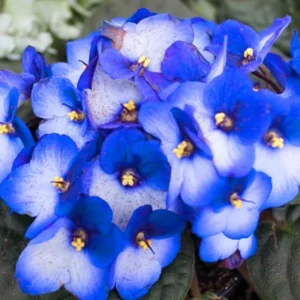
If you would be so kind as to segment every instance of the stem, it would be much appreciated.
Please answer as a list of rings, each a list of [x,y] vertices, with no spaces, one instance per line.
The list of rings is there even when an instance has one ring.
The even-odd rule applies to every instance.
[[[201,293],[199,285],[198,277],[197,276],[196,270],[195,269],[194,274],[192,280],[191,286],[191,290],[192,298],[198,299],[199,297],[201,300]]]
[[[259,78],[263,80],[272,87],[277,94],[278,94],[282,93],[282,90],[270,79],[266,77],[257,71],[253,71],[255,72],[252,72],[252,74]]]

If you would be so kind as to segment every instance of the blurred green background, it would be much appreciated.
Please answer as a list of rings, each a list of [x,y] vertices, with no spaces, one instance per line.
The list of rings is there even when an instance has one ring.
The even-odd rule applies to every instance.
[[[92,16],[86,19],[82,32],[82,36],[94,30],[101,25],[101,22],[106,19],[110,19],[119,16],[128,16],[141,7],[145,7],[153,11],[160,12],[167,12],[175,15],[179,17],[187,17],[200,16],[218,22],[228,18],[235,19],[250,25],[258,31],[270,25],[274,18],[283,16],[287,14],[291,15],[293,19],[293,23],[283,34],[277,42],[275,51],[280,52],[285,55],[289,55],[289,44],[293,28],[300,29],[300,0],[270,0],[266,1],[258,0],[168,0],[102,0],[100,4],[92,11]],[[65,60],[64,43],[57,44],[58,53],[56,55],[46,54],[47,61],[52,62]],[[20,62],[16,61],[13,62],[5,60],[0,60],[0,66],[1,70],[7,68],[16,71],[20,71]],[[21,5],[24,0],[19,0]],[[77,0],[68,0],[72,2]]]

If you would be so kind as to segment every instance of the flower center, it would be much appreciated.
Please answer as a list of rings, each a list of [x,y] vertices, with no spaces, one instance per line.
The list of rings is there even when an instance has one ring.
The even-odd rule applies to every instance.
[[[273,148],[275,148],[282,149],[284,146],[284,140],[283,138],[279,136],[279,134],[273,131],[269,131],[265,136],[264,139],[265,143],[269,146]]]
[[[130,123],[131,122],[137,122],[138,118],[138,115],[136,106],[134,100],[129,100],[128,102],[122,105],[123,106],[123,110],[120,117],[121,121]]]
[[[139,181],[139,177],[137,176],[133,170],[129,169],[124,171],[123,172],[121,176],[121,184],[124,186],[133,187],[137,185]]]
[[[244,65],[250,62],[255,59],[254,54],[254,49],[252,48],[248,48],[244,51],[243,56],[244,58],[242,64]]]
[[[230,202],[234,207],[238,209],[242,207],[242,201],[239,197],[237,193],[236,192],[231,195],[229,201],[230,199]]]
[[[54,187],[55,187],[62,192],[64,192],[68,191],[70,184],[70,182],[65,181],[62,177],[56,176],[55,176],[53,181],[51,182]]]
[[[146,240],[145,237],[144,232],[139,232],[136,237],[136,241],[139,246],[144,250],[148,250],[146,249],[151,248],[152,242],[150,239]]]
[[[139,56],[141,57],[139,58],[137,63],[132,65],[131,68],[132,71],[134,71],[140,66],[142,67],[140,71],[139,70],[139,75],[142,76],[143,76],[145,69],[149,66],[150,62],[150,59],[148,58],[144,55],[141,55],[143,56]]]
[[[83,112],[79,112],[73,111],[71,112],[69,112],[67,116],[68,116],[71,121],[78,122],[82,122],[85,118],[85,114]]]
[[[82,229],[77,229],[73,234],[73,242],[72,240],[71,244],[76,250],[78,252],[82,250],[82,248],[84,248],[86,244],[87,235],[85,231]]]
[[[194,148],[193,144],[189,141],[182,141],[174,150],[173,148],[173,152],[177,157],[179,159],[189,156],[193,153],[194,149]]]
[[[0,127],[0,135],[5,134],[10,134],[15,132],[15,130],[12,125],[11,123],[6,123],[8,124],[1,124]]]
[[[228,132],[232,129],[234,124],[233,125],[233,120],[224,113],[222,112],[215,114],[215,122],[216,126],[225,131]]]

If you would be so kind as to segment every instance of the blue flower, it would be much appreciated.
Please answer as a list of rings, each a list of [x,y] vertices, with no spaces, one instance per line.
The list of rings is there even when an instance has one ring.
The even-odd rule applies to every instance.
[[[136,127],[140,126],[138,123],[138,111],[141,104],[145,101],[140,94],[135,84],[127,80],[120,79],[116,80],[112,79],[102,71],[101,67],[98,63],[92,76],[92,84],[91,89],[86,89],[84,98],[87,106],[87,110],[91,125],[95,128],[106,128],[129,127]]]
[[[123,248],[124,244],[122,233],[112,222],[112,212],[106,202],[98,197],[82,197],[69,218],[61,218],[57,220],[38,235],[32,240],[21,254],[16,266],[16,278],[22,291],[27,294],[33,295],[37,295],[56,291],[63,287],[80,299],[106,299],[111,285],[109,276],[110,266],[114,259]]]
[[[250,27],[233,20],[228,20],[215,27],[213,31],[211,44],[206,49],[215,54],[217,53],[223,43],[224,36],[228,36],[228,65],[232,66],[236,66],[247,72],[254,72],[261,64],[271,48],[273,44],[284,29],[287,27],[291,20],[289,16],[286,17],[275,19],[273,23],[270,27],[265,29],[258,34],[257,32]]]
[[[211,149],[213,156],[213,161],[220,175],[225,176],[245,176],[251,169],[254,162],[254,144],[259,141],[271,117],[272,113],[271,99],[277,95],[267,91],[254,91],[252,81],[241,71],[235,69],[231,69],[226,71],[221,75],[213,79],[204,89],[199,83],[195,83],[193,86],[189,83],[185,83],[170,96],[171,103],[180,103],[180,105],[192,105],[195,109],[195,117],[199,123],[206,141]]]
[[[46,134],[54,133],[67,135],[74,140],[78,147],[80,147],[88,141],[93,139],[97,134],[96,132],[91,130],[85,105],[83,101],[80,93],[72,84],[68,79],[64,78],[51,77],[51,78],[42,79],[34,86],[31,99],[33,111],[36,116],[43,119],[37,131],[37,136],[39,139]]]
[[[78,152],[76,145],[69,137],[54,134],[44,136],[37,145],[34,150],[30,161],[13,170],[0,186],[0,196],[10,208],[14,212],[21,214],[27,214],[36,218],[26,232],[26,237],[31,238],[33,237],[63,214],[60,210],[68,212],[79,197],[80,191],[80,181],[78,184],[78,178],[85,163],[90,160],[89,153],[94,147],[86,147],[80,152]],[[60,202],[64,203],[63,207],[60,207]]]
[[[93,32],[87,36],[77,40],[71,41],[66,43],[66,47],[67,63],[61,62],[51,65],[51,69],[54,76],[59,77],[63,77],[69,79],[76,88],[80,77],[88,64],[89,64],[90,60],[90,52],[92,47],[92,43],[95,38],[99,38],[100,34],[97,32]]]
[[[107,201],[111,207],[114,213],[114,223],[118,225],[121,229],[124,229],[133,211],[141,205],[150,204],[155,208],[165,208],[166,191],[168,187],[170,172],[170,168],[166,159],[160,151],[158,142],[154,140],[147,140],[146,136],[136,129],[117,129],[104,140],[100,156],[100,167],[99,161],[95,161],[91,166],[89,170],[84,173],[83,180],[88,188],[87,192],[91,195],[99,196]]]
[[[263,172],[272,178],[273,187],[269,200],[265,203],[264,208],[281,206],[290,201],[298,194],[300,182],[300,176],[299,172],[300,164],[300,137],[299,133],[300,121],[300,108],[298,96],[293,96],[292,98],[282,99],[278,109],[279,111],[272,119],[261,140],[256,146],[256,156],[254,166],[255,169]]]
[[[0,96],[1,100],[0,111],[0,176],[0,182],[9,174],[12,168],[15,159],[24,147],[25,146],[30,146],[34,145],[33,139],[27,127],[15,114],[18,105],[19,93],[16,88],[9,89],[1,84],[0,85]]]
[[[213,235],[202,239],[199,251],[199,255],[202,260],[206,262],[215,262],[229,258],[232,255],[238,250],[242,259],[247,259],[255,253],[257,246],[257,241],[253,233],[249,238],[244,238],[237,240],[228,238],[224,234],[220,233],[219,234]]]
[[[161,142],[161,149],[168,159],[171,166],[171,179],[168,194],[168,208],[173,209],[177,206],[177,197],[180,196],[185,203],[193,207],[198,207],[211,202],[216,195],[215,194],[222,185],[223,181],[219,176],[215,168],[211,159],[211,151],[205,142],[200,129],[194,126],[194,120],[189,114],[179,109],[174,108],[167,103],[157,103],[153,102],[144,104],[141,109],[139,117],[141,123],[146,131],[158,138]]]
[[[115,262],[113,272],[115,285],[122,299],[129,300],[137,299],[145,295],[150,289],[155,282],[159,279],[162,269],[168,265],[174,260],[180,249],[180,237],[184,227],[184,223],[176,214],[166,210],[158,210],[152,211],[151,205],[146,205],[135,210],[126,228],[124,233],[127,243],[126,248],[120,253]]]
[[[218,190],[216,197],[210,206],[205,207],[198,212],[193,223],[193,232],[202,237],[206,237],[220,233],[223,233],[227,238],[235,239],[248,238],[256,229],[259,219],[260,212],[264,204],[267,200],[270,194],[272,187],[271,178],[263,173],[252,170],[248,175],[240,178],[227,178],[227,186],[224,186],[223,190]]]
[[[17,88],[19,92],[19,105],[30,97],[31,91],[33,86],[35,82],[38,82],[41,78],[45,78],[51,76],[52,74],[50,67],[46,64],[45,60],[42,55],[36,52],[35,48],[28,46],[24,51],[22,55],[22,61],[23,73],[19,74],[6,70],[0,70],[0,84],[7,87],[7,91],[12,88]]]

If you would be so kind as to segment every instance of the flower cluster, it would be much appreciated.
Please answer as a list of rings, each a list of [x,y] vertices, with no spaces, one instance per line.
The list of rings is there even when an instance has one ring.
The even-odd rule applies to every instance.
[[[180,249],[180,237],[187,221],[191,223],[193,232],[201,239],[199,254],[202,260],[210,262],[227,259],[227,265],[234,261],[235,265],[255,253],[256,241],[254,234],[262,210],[283,205],[297,196],[300,180],[300,69],[300,42],[296,32],[291,43],[291,61],[286,62],[278,55],[269,53],[274,42],[290,22],[290,17],[277,18],[270,27],[258,33],[246,25],[230,20],[217,24],[200,18],[182,19],[166,14],[156,14],[142,8],[128,18],[119,18],[103,23],[99,30],[82,39],[67,43],[67,63],[61,62],[48,66],[42,56],[29,46],[23,53],[23,74],[17,74],[7,71],[0,71],[0,135],[1,141],[0,196],[13,212],[30,215],[35,218],[26,233],[29,243],[17,262],[16,275],[23,292],[33,295],[56,291],[62,286],[81,299],[106,299],[110,290],[116,288],[122,299],[137,299],[145,295],[160,276],[162,269],[174,260]],[[15,115],[18,104],[31,98],[32,109],[40,121],[33,139],[27,126]]]

